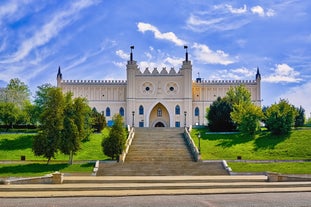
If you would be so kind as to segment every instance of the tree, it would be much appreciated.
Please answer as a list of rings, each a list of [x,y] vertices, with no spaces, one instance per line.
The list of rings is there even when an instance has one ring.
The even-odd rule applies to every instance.
[[[231,115],[232,120],[237,124],[238,130],[242,132],[247,134],[254,135],[256,131],[259,127],[259,122],[263,116],[262,111],[260,107],[255,105],[251,102],[251,94],[247,88],[243,85],[242,85],[229,89],[225,98],[226,99],[233,105],[233,110],[230,115]]]
[[[96,132],[100,133],[106,126],[106,121],[105,116],[101,113],[97,112],[96,108],[94,107],[92,110],[92,115],[93,123],[92,127],[95,131]]]
[[[87,103],[87,99],[79,97],[78,97],[73,100],[74,112],[74,121],[78,129],[79,134],[79,138],[81,141],[85,141],[89,140],[89,136],[90,136],[92,132],[92,128],[93,120],[91,116],[92,111],[91,110],[91,109]]]
[[[17,78],[13,79],[11,79],[9,83],[5,89],[5,98],[4,96],[5,102],[8,102],[16,104],[16,106],[22,109],[24,105],[25,101],[30,101],[30,91],[28,87],[25,83],[21,81]]]
[[[233,105],[236,104],[247,103],[251,103],[251,94],[247,88],[243,85],[238,85],[240,86],[232,87],[231,87],[224,98]]]
[[[30,99],[30,92],[27,85],[18,79],[16,77],[15,79],[11,79],[7,86],[3,89],[1,90],[0,97],[0,101],[2,104],[2,109],[6,108],[4,109],[7,110],[3,112],[2,115],[0,113],[0,120],[2,120],[7,126],[7,130],[10,126],[12,128],[14,124],[25,124],[29,123],[30,118],[29,118],[26,107],[27,108],[30,104],[31,106]]]
[[[113,117],[113,119],[114,123],[109,133],[109,134],[108,138],[103,139],[102,144],[103,153],[113,159],[118,158],[119,156],[122,152],[124,148],[126,140],[126,134],[123,122],[122,116],[118,114]]]
[[[295,117],[295,122],[294,126],[297,127],[302,127],[304,125],[305,121],[305,109],[301,106],[298,108],[296,108],[297,114]]]
[[[220,99],[222,98],[218,97],[217,100],[212,103],[208,110],[207,115],[208,122],[208,126],[211,131],[232,131],[236,129],[236,127],[233,121],[230,116],[230,113],[233,111],[232,104],[225,99]]]
[[[62,131],[61,138],[60,148],[61,152],[67,155],[69,155],[69,164],[72,164],[73,160],[73,156],[77,150],[78,151],[80,148],[80,144],[81,140],[79,140],[79,131],[74,119],[75,114],[75,111],[71,93],[67,93],[65,96],[64,116],[64,120],[63,124],[64,126]]]
[[[260,107],[253,104],[242,103],[240,104],[235,104],[234,107],[233,112],[231,112],[231,116],[234,122],[238,123],[238,130],[242,132],[247,134],[254,135],[256,131],[259,127],[259,122],[263,116],[263,115],[262,111]]]
[[[7,132],[9,128],[13,128],[13,124],[16,123],[17,119],[18,119],[18,115],[20,112],[19,108],[13,103],[7,102],[0,102],[0,120],[5,124],[7,128],[6,127]]]
[[[40,116],[43,112],[44,106],[46,103],[48,99],[48,94],[49,90],[51,90],[55,88],[55,87],[50,84],[44,84],[40,86],[39,85],[35,95],[34,104],[33,115],[36,120],[40,121]]]
[[[64,119],[64,128],[62,132],[62,141],[60,145],[60,149],[64,154],[69,155],[69,164],[73,164],[73,157],[76,153],[81,147],[81,143],[83,140],[87,140],[91,133],[92,132],[91,127],[92,123],[91,122],[91,110],[87,104],[86,99],[78,97],[79,98],[72,99],[72,93],[67,93],[65,96]]]
[[[287,100],[282,99],[277,103],[272,105],[266,110],[265,117],[265,122],[267,129],[271,131],[272,134],[279,135],[283,135],[289,133],[291,130],[291,128],[294,124],[295,118],[297,114],[296,108],[289,104]]]
[[[55,155],[58,151],[61,140],[62,133],[64,121],[64,97],[62,92],[60,88],[52,88],[47,91],[45,99],[42,105],[42,113],[40,116],[40,121],[41,123],[40,130],[37,136],[34,137],[33,148],[34,154],[37,156],[43,156],[48,159],[47,163],[49,163],[51,159],[55,157]]]

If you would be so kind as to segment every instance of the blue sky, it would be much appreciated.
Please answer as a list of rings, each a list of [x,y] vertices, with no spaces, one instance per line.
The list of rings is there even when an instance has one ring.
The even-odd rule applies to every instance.
[[[244,79],[251,80],[255,78],[256,68],[259,67],[262,75],[262,93],[263,105],[270,105],[276,102],[281,98],[286,98],[291,103],[297,106],[302,105],[310,116],[311,106],[311,1],[287,0],[255,0],[251,1],[243,0],[224,1],[202,0],[159,0],[155,1],[139,0],[74,0],[70,1],[52,0],[1,0],[0,5],[0,86],[5,86],[10,79],[19,78],[29,86],[33,94],[38,86],[47,83],[56,84],[56,74],[59,65],[61,67],[64,79],[126,79],[125,65],[129,58],[130,46],[134,44],[134,59],[138,61],[141,69],[158,67],[179,68],[184,57],[183,45],[188,45],[189,56],[193,65],[193,79],[200,73],[201,78],[222,80],[231,79]]]

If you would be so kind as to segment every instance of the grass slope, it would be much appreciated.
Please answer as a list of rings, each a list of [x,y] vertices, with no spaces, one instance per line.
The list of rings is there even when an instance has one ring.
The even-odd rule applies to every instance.
[[[311,129],[305,129],[293,130],[288,136],[273,136],[268,132],[262,132],[253,137],[240,134],[210,134],[204,129],[192,129],[191,135],[198,147],[198,139],[197,134],[200,133],[201,137],[201,153],[202,159],[220,159],[233,160],[237,159],[237,156],[242,156],[242,159],[247,160],[300,160],[311,159],[311,152],[310,148],[311,144]]]
[[[32,149],[32,141],[35,134],[0,134],[0,160],[20,160],[22,156],[26,156],[26,160],[43,161],[47,159],[43,157],[38,157],[33,154]],[[101,144],[103,137],[108,135],[108,129],[104,129],[103,134],[92,134],[89,141],[82,143],[81,148],[74,157],[74,160],[104,160],[109,158],[104,155],[102,151]],[[58,153],[55,160],[53,159],[50,161],[68,161],[69,157],[60,153]]]

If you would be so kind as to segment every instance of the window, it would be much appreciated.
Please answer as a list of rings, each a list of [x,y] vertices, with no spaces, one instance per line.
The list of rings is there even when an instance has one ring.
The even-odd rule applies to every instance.
[[[144,127],[144,122],[142,121],[139,122],[139,127]]]
[[[139,115],[143,115],[144,113],[144,109],[142,105],[140,105],[139,110]]]
[[[195,109],[195,116],[199,116],[199,108],[197,106]]]
[[[108,106],[106,109],[106,116],[109,117],[110,115],[110,108]]]
[[[163,109],[159,108],[157,110],[157,115],[158,117],[162,117],[162,110]]]
[[[119,110],[119,114],[122,116],[124,116],[124,108],[122,106]]]
[[[175,122],[175,127],[180,127],[180,122],[178,121]]]
[[[175,114],[178,115],[180,114],[180,106],[178,105],[176,105],[175,110]]]

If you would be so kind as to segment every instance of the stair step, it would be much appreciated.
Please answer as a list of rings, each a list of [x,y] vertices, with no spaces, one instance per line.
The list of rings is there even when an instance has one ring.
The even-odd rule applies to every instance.
[[[221,162],[215,163],[198,163],[193,161],[193,158],[185,142],[183,135],[183,128],[135,128],[135,135],[124,163],[111,164],[101,163],[97,172],[98,177],[103,175],[108,176],[123,176],[132,175],[134,176],[167,175],[228,175]]]

